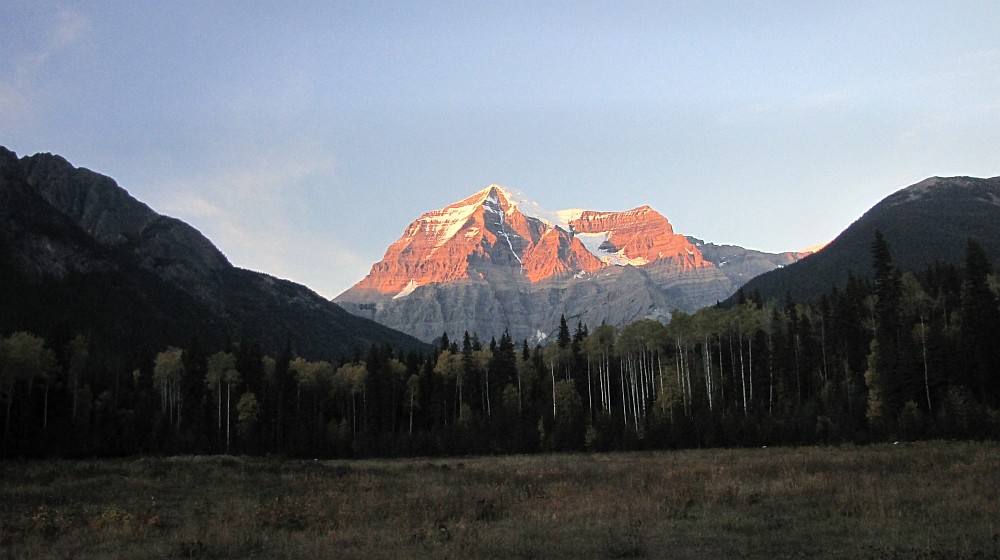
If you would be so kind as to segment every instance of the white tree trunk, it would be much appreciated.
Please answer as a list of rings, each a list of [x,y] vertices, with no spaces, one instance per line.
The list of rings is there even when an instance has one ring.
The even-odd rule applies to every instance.
[[[230,451],[231,439],[231,432],[230,428],[231,420],[231,384],[227,384],[227,393],[226,406],[227,413],[226,424],[226,449],[227,455]]]

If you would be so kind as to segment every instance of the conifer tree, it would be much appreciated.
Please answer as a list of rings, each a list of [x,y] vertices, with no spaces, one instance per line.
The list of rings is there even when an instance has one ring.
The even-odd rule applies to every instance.
[[[901,275],[893,264],[889,247],[881,232],[877,230],[872,246],[875,297],[874,316],[874,337],[869,358],[869,369],[865,376],[869,390],[869,420],[876,429],[889,427],[896,417],[903,404],[899,366],[900,321]]]
[[[557,336],[557,344],[559,348],[564,349],[568,348],[571,342],[571,337],[567,322],[564,315],[561,315],[559,328]]]
[[[996,297],[990,289],[988,282],[992,269],[987,257],[979,244],[970,239],[967,244],[964,280],[961,291],[961,349],[964,367],[959,381],[987,404],[993,406],[1000,404],[1000,311]]]

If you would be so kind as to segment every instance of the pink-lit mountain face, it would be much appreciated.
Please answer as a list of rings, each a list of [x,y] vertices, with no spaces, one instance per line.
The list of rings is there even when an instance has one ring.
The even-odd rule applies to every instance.
[[[403,236],[389,247],[382,260],[373,266],[369,275],[337,299],[358,292],[394,296],[418,286],[451,282],[513,272],[533,283],[564,272],[591,271],[601,268],[602,263],[568,232],[521,213],[503,188],[492,186],[445,208],[426,213],[409,225]]]
[[[646,317],[666,319],[674,309],[690,311],[726,298],[751,277],[799,259],[799,253],[773,255],[732,247],[718,247],[675,233],[667,219],[647,205],[620,213],[577,210],[549,212],[503,187],[492,185],[443,209],[427,212],[411,223],[365,278],[335,299],[347,309],[429,341],[447,332],[452,336],[468,331],[486,339],[508,330],[515,339],[543,339],[558,325],[560,315],[595,326],[603,322],[619,325]]]

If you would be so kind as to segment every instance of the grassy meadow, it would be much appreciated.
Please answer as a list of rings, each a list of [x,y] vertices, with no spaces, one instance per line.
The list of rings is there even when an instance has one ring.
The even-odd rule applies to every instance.
[[[354,461],[308,461],[215,456],[69,461],[0,462],[0,558],[849,558],[1000,558],[1000,445],[995,443],[931,442],[894,445],[678,451],[618,454],[581,454]]]

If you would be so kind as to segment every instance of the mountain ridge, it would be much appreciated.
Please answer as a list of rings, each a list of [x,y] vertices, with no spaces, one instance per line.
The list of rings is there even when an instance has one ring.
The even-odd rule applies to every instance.
[[[128,346],[143,346],[148,351],[189,344],[194,335],[206,345],[220,347],[228,337],[254,341],[276,355],[288,341],[297,353],[310,359],[331,359],[367,349],[372,344],[388,343],[403,349],[426,348],[415,339],[350,314],[304,286],[262,273],[237,268],[198,230],[176,218],[161,215],[133,197],[109,177],[73,165],[60,156],[42,153],[20,158],[11,151],[0,146],[0,218],[0,260],[7,289],[0,296],[0,302],[9,311],[0,322],[0,331],[27,330],[46,337],[61,331],[89,332],[121,351],[137,351]]]
[[[959,177],[931,177],[899,190],[881,200],[850,225],[821,251],[790,266],[761,275],[747,283],[743,289],[746,294],[758,293],[764,299],[780,299],[787,295],[798,301],[808,301],[819,297],[834,285],[843,288],[850,274],[860,277],[870,277],[872,273],[870,247],[876,231],[880,231],[888,244],[896,267],[905,272],[918,272],[939,263],[962,266],[967,239],[971,238],[979,243],[992,262],[1000,264],[1000,177],[985,178]]]
[[[747,278],[801,258],[799,253],[768,254],[733,246],[697,245],[696,240],[674,232],[670,221],[646,204],[626,211],[565,210],[551,212],[519,193],[494,184],[443,208],[426,212],[409,224],[365,278],[333,299],[346,309],[429,341],[447,332],[471,331],[485,337],[499,337],[505,330],[515,338],[543,339],[558,326],[560,315],[594,325],[606,322],[620,325],[642,318],[667,319],[674,310],[692,311],[730,296]]]

